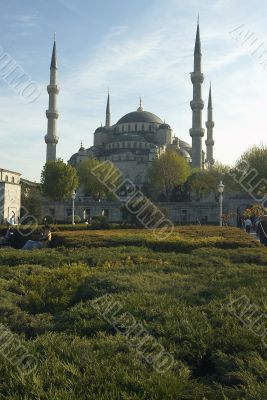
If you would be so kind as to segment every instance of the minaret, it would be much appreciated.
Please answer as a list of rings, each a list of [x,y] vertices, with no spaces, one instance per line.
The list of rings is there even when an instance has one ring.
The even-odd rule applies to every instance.
[[[205,143],[206,145],[206,161],[209,165],[213,165],[215,161],[213,157],[213,148],[215,141],[214,143],[213,136],[213,130],[214,126],[213,115],[212,98],[211,91],[211,84],[210,86],[209,93],[207,117],[206,128],[207,126],[207,139]]]
[[[110,104],[110,95],[108,90],[107,106],[106,107],[106,120],[105,125],[106,127],[110,127],[111,125],[111,119]]]
[[[54,34],[54,42],[52,55],[50,69],[50,84],[46,87],[49,95],[49,106],[47,112],[46,110],[46,114],[48,121],[47,130],[47,134],[45,137],[45,142],[47,145],[46,163],[47,162],[56,160],[56,146],[58,142],[57,129],[57,120],[59,115],[57,109],[57,96],[59,92],[59,88],[57,84],[57,73],[58,65],[57,67],[56,44],[56,38]]]
[[[204,80],[204,76],[201,70],[201,57],[202,59],[199,26],[199,20],[197,26],[195,46],[194,53],[194,72],[191,73],[191,79],[193,86],[193,99],[190,104],[192,111],[192,127],[190,130],[190,134],[192,138],[192,168],[202,168],[202,138],[204,135],[204,130],[202,127],[202,111],[204,107],[204,103],[202,99],[202,84]]]

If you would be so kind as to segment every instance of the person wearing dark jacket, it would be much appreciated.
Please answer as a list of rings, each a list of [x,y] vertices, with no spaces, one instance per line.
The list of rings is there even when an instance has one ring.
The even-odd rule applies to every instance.
[[[267,215],[264,215],[260,220],[257,225],[257,236],[259,237],[260,241],[263,245],[267,246]]]

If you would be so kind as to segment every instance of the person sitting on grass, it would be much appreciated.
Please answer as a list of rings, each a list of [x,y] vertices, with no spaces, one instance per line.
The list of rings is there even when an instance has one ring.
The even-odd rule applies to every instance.
[[[51,241],[52,237],[51,230],[49,226],[44,226],[38,240],[28,240],[22,248],[24,250],[40,249],[43,248],[47,247]]]
[[[261,217],[259,223],[258,221],[257,230],[257,236],[258,236],[261,243],[262,244],[266,246],[267,246],[267,215],[265,215]]]
[[[12,244],[12,240],[14,235],[14,232],[9,223],[8,226],[8,227],[4,235],[5,236],[0,237],[0,246],[5,246],[10,245]]]

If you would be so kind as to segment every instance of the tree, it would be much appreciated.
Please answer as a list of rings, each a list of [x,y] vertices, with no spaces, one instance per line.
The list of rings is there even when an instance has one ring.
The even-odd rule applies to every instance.
[[[42,191],[43,195],[53,200],[62,200],[71,198],[72,191],[77,189],[79,183],[78,178],[77,172],[75,168],[69,165],[64,163],[62,159],[57,159],[59,160],[49,162],[44,165],[41,175],[41,183]]]
[[[255,218],[260,217],[264,215],[265,215],[265,209],[259,204],[255,204],[250,207],[244,210],[243,215],[246,218]]]
[[[267,197],[267,146],[262,145],[258,147],[254,146],[243,153],[237,162],[233,171],[233,176],[240,189],[250,194],[254,199],[260,201],[266,197]]]
[[[187,162],[184,158],[173,151],[169,150],[164,153],[157,159],[153,161],[148,173],[151,185],[157,194],[163,193],[166,200],[169,201],[173,191],[175,187],[180,185],[184,183],[187,179],[190,174],[190,168]]]
[[[111,199],[114,197],[113,192],[115,192],[121,181],[121,174],[119,170],[110,162],[103,162],[98,160],[94,158],[84,161],[79,165],[78,170],[79,179],[81,187],[85,195],[94,197],[96,199],[102,199],[106,198]]]
[[[196,200],[200,200],[201,198],[213,193],[215,197],[218,195],[217,186],[221,180],[225,186],[225,192],[231,192],[236,190],[236,185],[233,178],[231,174],[231,169],[229,166],[217,163],[208,169],[204,170],[194,170],[187,181],[188,189],[191,194],[191,198]]]

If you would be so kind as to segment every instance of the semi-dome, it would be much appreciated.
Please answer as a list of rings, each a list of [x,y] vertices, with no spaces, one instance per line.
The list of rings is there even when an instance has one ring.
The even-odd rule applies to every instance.
[[[179,145],[182,149],[183,148],[191,149],[191,145],[184,141],[180,139],[179,140]]]
[[[184,149],[180,149],[179,148],[178,153],[185,158],[190,159],[191,157],[189,153]]]
[[[95,133],[102,132],[103,132],[107,129],[105,127],[101,126],[97,128],[96,127]]]
[[[133,111],[135,112],[131,112],[123,116],[117,123],[117,124],[128,123],[139,123],[137,122],[146,123],[150,123],[163,124],[163,122],[159,117],[154,114],[150,112],[144,111]]]
[[[170,125],[165,123],[164,123],[160,125],[159,128],[160,129],[171,129]]]

